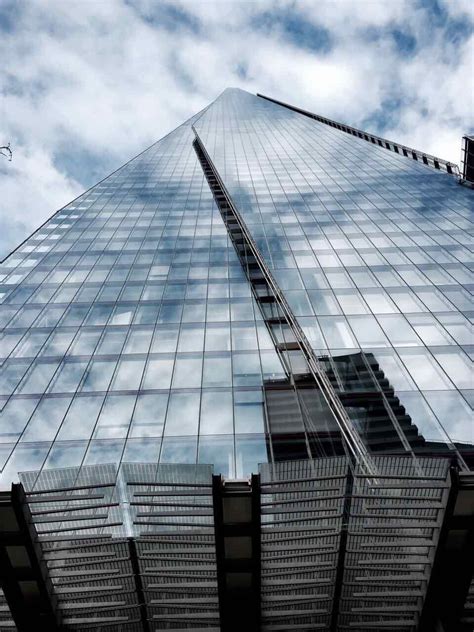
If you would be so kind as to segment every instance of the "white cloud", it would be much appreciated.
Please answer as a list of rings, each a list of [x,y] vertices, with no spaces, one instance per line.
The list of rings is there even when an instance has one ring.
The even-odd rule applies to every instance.
[[[235,2],[176,1],[172,6],[148,0],[54,1],[17,4],[14,28],[0,39],[0,57],[9,62],[0,68],[0,140],[11,141],[15,152],[13,163],[0,162],[2,196],[0,200],[4,242],[26,236],[50,214],[92,183],[101,166],[120,165],[214,99],[226,86],[238,86],[253,92],[258,91],[357,126],[391,102],[400,101],[403,106],[387,124],[386,136],[458,162],[461,136],[472,124],[472,105],[466,85],[472,71],[473,40],[456,42],[456,24],[467,24],[472,14],[470,2],[443,2],[444,22],[452,21],[449,38],[429,10],[409,1],[343,0],[336,2],[291,1]],[[327,52],[316,53],[307,42],[285,33],[284,16],[328,30],[331,46]],[[401,55],[392,31],[416,38],[418,44],[411,55]],[[71,156],[87,156],[79,166],[62,160],[66,152]],[[257,29],[258,17],[267,12],[267,29]],[[191,18],[179,20],[179,12]]]

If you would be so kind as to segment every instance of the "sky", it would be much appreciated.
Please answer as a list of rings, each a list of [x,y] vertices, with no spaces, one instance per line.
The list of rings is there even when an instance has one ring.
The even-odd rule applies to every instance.
[[[254,93],[259,92],[449,160],[459,164],[462,134],[474,131],[473,91],[474,3],[470,0],[337,0],[209,1],[195,0],[167,2],[156,0],[0,0],[0,144],[12,143],[13,161],[0,156],[0,259],[13,249],[50,215],[209,103],[226,87],[239,87]]]

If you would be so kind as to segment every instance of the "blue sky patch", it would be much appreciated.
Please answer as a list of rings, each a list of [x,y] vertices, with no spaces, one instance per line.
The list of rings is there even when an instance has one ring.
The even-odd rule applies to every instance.
[[[327,29],[308,20],[304,15],[300,14],[296,11],[284,10],[276,10],[271,12],[267,11],[259,14],[252,19],[251,27],[268,34],[274,31],[279,32],[288,41],[294,45],[317,53],[324,54],[329,53],[332,48],[332,38],[330,33]]]
[[[188,30],[196,34],[200,32],[201,25],[198,19],[190,13],[181,8],[168,3],[155,2],[146,9],[139,3],[138,4],[132,0],[125,0],[125,4],[130,6],[139,13],[142,19],[154,27],[158,28],[162,28],[172,32],[182,29]]]

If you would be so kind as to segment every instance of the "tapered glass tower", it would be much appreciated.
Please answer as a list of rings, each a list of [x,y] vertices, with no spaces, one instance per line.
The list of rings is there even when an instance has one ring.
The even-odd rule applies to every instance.
[[[243,91],[229,89],[210,106],[58,212],[6,259],[2,266],[2,363],[0,440],[2,480],[7,486],[19,472],[95,463],[129,461],[179,463],[211,463],[227,477],[249,475],[261,461],[339,452],[340,427],[354,451],[434,451],[444,445],[458,455],[473,439],[468,400],[473,386],[469,370],[470,308],[469,232],[472,191],[458,185],[456,178],[380,146]],[[196,134],[235,207],[260,258],[249,276],[204,173],[192,142]],[[298,345],[302,334],[326,380],[322,387],[309,378],[299,390],[294,385],[311,373]],[[265,272],[270,272],[292,321],[280,317],[279,303],[269,298]]]
[[[74,489],[83,472],[113,470],[143,468],[157,473],[163,467],[204,472],[206,465],[227,479],[244,479],[260,471],[263,479],[340,480],[347,465],[353,479],[340,493],[348,495],[358,477],[421,477],[443,480],[450,465],[466,473],[474,463],[472,414],[468,405],[474,388],[469,364],[472,275],[470,270],[473,191],[461,184],[455,165],[265,97],[228,88],[209,106],[56,213],[1,264],[0,488],[7,490],[20,478],[30,492],[52,487]],[[333,600],[344,600],[346,611],[356,607],[358,597],[346,592],[355,581],[343,569],[346,562],[333,561],[335,570],[326,614],[307,621],[332,630],[354,629],[354,618],[340,617]],[[270,630],[285,629],[283,619],[263,611]],[[220,592],[222,626],[234,611]],[[290,620],[304,630],[309,613]],[[341,517],[350,511],[341,500]]]

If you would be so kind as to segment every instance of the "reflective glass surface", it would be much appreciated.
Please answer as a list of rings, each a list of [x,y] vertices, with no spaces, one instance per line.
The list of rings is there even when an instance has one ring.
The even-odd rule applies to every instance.
[[[473,420],[462,413],[474,385],[470,359],[473,278],[471,268],[473,191],[459,185],[453,177],[263,99],[239,90],[227,90],[195,123],[196,132],[268,266],[319,357],[354,357],[363,352],[391,384],[419,432],[423,433],[427,416],[454,442],[471,445],[474,441]],[[404,398],[401,389],[418,392],[420,399]],[[346,379],[341,370],[348,363],[333,361],[333,366],[341,366],[340,381]],[[448,404],[435,406],[434,401],[453,401],[450,415]],[[359,378],[359,389],[368,389]],[[458,415],[467,420],[460,424]],[[454,407],[453,395],[459,403]]]
[[[193,148],[193,123],[246,225],[318,357],[328,364],[328,374],[344,392],[367,389],[359,364],[365,361],[364,375],[376,373],[379,385],[386,379],[417,430],[429,441],[461,444],[474,442],[468,402],[473,386],[470,370],[471,273],[469,268],[472,191],[459,186],[454,178],[242,91],[229,88],[214,103],[55,214],[2,263],[0,277],[0,363],[0,483],[7,486],[19,471],[126,460],[216,464],[217,470],[234,477],[257,471],[257,464],[270,458],[265,384],[286,378],[286,373]],[[353,422],[363,427],[361,407],[351,402]]]

